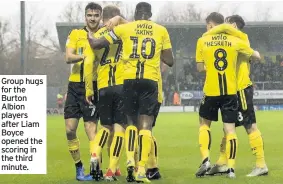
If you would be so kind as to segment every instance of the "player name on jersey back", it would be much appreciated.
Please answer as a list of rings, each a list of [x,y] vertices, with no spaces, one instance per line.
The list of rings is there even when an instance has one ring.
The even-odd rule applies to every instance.
[[[232,47],[232,42],[228,40],[227,41],[227,36],[225,35],[220,34],[220,35],[211,36],[212,40],[207,42],[204,42],[204,43],[207,47],[216,46],[231,47]]]
[[[136,31],[136,35],[152,36],[153,36],[153,29],[152,31],[153,26],[149,24],[145,23],[141,24],[137,24],[137,29],[134,31]]]

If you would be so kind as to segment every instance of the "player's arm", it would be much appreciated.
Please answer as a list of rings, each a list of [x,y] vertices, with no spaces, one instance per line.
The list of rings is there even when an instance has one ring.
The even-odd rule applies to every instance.
[[[172,47],[169,35],[167,30],[165,27],[164,32],[163,45],[161,53],[161,61],[162,61],[167,65],[170,67],[172,67],[175,62],[174,59],[173,53],[172,51]]]
[[[174,63],[174,58],[173,54],[172,49],[164,49],[166,50],[162,50],[161,55],[161,61],[162,61],[167,65],[170,67],[172,67]]]
[[[251,59],[250,61],[256,61],[257,62],[261,60],[261,57],[259,52],[255,50],[254,51],[251,57]]]
[[[104,38],[106,37],[102,37],[98,39],[93,37],[92,33],[88,33],[88,40],[91,47],[92,48],[96,50],[98,50],[106,47],[110,45],[110,44],[107,39]]]
[[[106,47],[115,42],[119,40],[119,39],[123,33],[123,31],[127,31],[126,30],[121,28],[121,26],[118,26],[113,29],[114,30],[109,31],[109,33],[103,37],[99,39],[94,38],[92,34],[89,33],[88,36],[88,40],[90,44],[90,46],[94,49],[98,50]]]
[[[67,64],[73,64],[81,61],[85,58],[84,57],[83,55],[77,55],[76,52],[77,45],[76,44],[78,39],[77,35],[77,31],[75,30],[73,30],[68,37],[68,39],[66,45],[66,49],[65,60]]]
[[[239,40],[237,44],[237,51],[247,56],[248,57],[249,57],[253,60],[257,60],[255,61],[261,60],[261,57],[258,51],[256,51],[251,48],[250,47],[246,42]]]
[[[239,38],[243,40],[246,40],[247,38],[246,34],[239,30],[235,28],[230,24],[221,24],[219,25],[214,27],[205,33],[204,32],[203,36],[217,34],[223,33],[227,33],[228,34]]]
[[[88,44],[84,52],[85,57],[84,62],[84,72],[85,88],[86,92],[85,97],[86,95],[86,101],[90,104],[92,104],[92,102],[91,102],[94,95],[93,84],[93,73],[96,71],[93,71],[94,67],[95,54],[94,53],[90,47]]]
[[[116,16],[107,21],[105,25],[106,26],[108,30],[112,30],[115,26],[117,26],[121,24],[125,24],[129,22],[123,17],[118,15],[119,16]]]
[[[203,56],[202,50],[203,48],[202,39],[200,39],[202,38],[198,39],[196,51],[196,55],[197,69],[198,72],[202,72],[206,70],[205,67]]]

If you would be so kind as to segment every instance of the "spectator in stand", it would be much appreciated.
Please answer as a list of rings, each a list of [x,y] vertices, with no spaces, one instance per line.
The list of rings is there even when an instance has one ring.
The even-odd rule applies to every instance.
[[[176,88],[180,91],[191,91],[189,90],[201,91],[203,83],[204,83],[205,75],[198,72],[194,70],[195,66],[195,58],[190,58],[190,62],[184,60],[180,70],[175,73],[171,70],[166,79],[168,80],[164,80],[164,91],[166,99],[170,99],[166,101],[166,105],[172,105],[173,103],[172,98],[173,100],[174,93]],[[275,60],[274,57],[266,56],[264,61],[259,63],[251,63],[251,72],[250,76],[257,90],[283,90],[283,56]],[[177,77],[177,82],[176,84],[175,77]],[[178,88],[173,87],[176,85]]]
[[[170,71],[168,76],[167,77],[167,84],[170,86],[175,85],[175,81],[173,72],[171,71]]]
[[[57,107],[59,110],[60,111],[63,107],[63,94],[62,96],[59,92],[57,95]]]
[[[180,96],[177,90],[175,90],[173,97],[173,105],[176,106],[180,106],[181,105]]]

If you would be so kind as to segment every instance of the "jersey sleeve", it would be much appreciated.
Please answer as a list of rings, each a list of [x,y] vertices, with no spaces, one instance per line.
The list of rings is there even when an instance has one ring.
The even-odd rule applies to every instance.
[[[164,35],[163,42],[163,46],[162,50],[171,49],[172,47],[169,34],[166,28],[164,28]]]
[[[240,40],[239,39],[236,46],[236,50],[241,53],[248,57],[251,57],[252,53],[253,55],[254,50],[251,48],[250,47],[247,42]]]
[[[244,40],[248,45],[249,47],[250,45],[249,39],[247,34],[244,34],[243,42]]]
[[[218,34],[222,33],[226,33],[233,36],[240,38],[240,39],[245,40],[247,39],[247,35],[241,31],[235,28],[230,24],[221,24],[219,25],[214,27],[205,33],[204,32],[203,36],[210,35]]]
[[[67,39],[66,44],[66,48],[71,48],[76,49],[76,45],[78,40],[78,35],[77,37],[78,33],[77,35],[77,30],[72,30]]]
[[[95,55],[93,51],[90,46],[87,46],[84,52],[85,59],[84,62],[84,74],[85,84],[86,94],[85,94],[88,98],[88,96],[92,96],[94,95],[93,84],[93,74]]]
[[[111,44],[112,44],[116,41],[120,39],[122,36],[124,30],[126,30],[122,28],[123,26],[124,25],[120,25],[118,26],[113,28],[113,30],[109,31],[109,33],[105,35],[105,39]]]
[[[202,39],[200,39],[202,38],[198,39],[196,51],[196,62],[199,63],[203,63],[204,62],[203,57],[203,52],[202,54],[203,46]]]

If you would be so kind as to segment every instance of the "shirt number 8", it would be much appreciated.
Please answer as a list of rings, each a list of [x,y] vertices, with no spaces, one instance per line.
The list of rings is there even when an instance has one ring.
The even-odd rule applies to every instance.
[[[227,52],[223,49],[217,49],[214,54],[215,59],[216,59],[214,63],[215,68],[219,71],[223,71],[227,68],[228,64],[227,59],[226,61],[227,56]]]
[[[243,116],[241,112],[238,112],[238,121],[241,122],[243,121]]]

